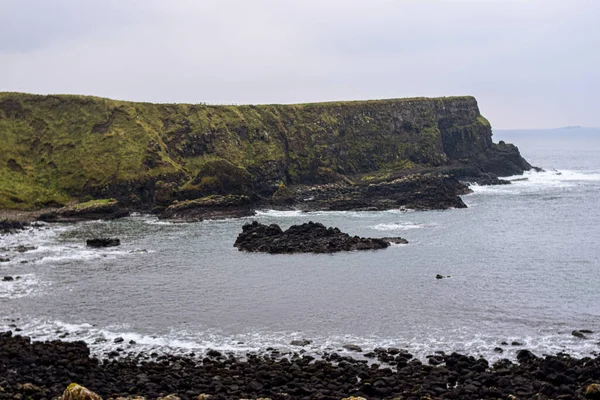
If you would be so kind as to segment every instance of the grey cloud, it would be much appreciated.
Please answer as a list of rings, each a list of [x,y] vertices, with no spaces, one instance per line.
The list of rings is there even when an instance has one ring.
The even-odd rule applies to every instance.
[[[564,125],[600,125],[599,105],[600,78],[596,68],[600,61],[600,30],[597,26],[600,2],[581,0],[568,1],[538,0],[521,1],[477,0],[361,1],[357,0],[299,1],[262,0],[82,1],[60,0],[52,3],[57,9],[25,8],[9,0],[0,16],[0,89],[44,93],[80,93],[126,99],[165,102],[267,103],[471,94],[476,96],[484,113],[496,127],[548,127]],[[4,26],[8,10],[13,16],[26,15],[37,23],[30,33],[20,25]],[[19,40],[6,39],[9,33]],[[43,2],[28,0],[29,5]]]

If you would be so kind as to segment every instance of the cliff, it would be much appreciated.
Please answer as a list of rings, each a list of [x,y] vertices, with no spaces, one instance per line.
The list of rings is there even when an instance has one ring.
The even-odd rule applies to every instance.
[[[246,195],[253,199],[269,197],[281,187],[346,181],[359,182],[409,171],[442,170],[458,177],[477,176],[485,172],[506,176],[531,168],[513,145],[493,143],[490,124],[480,113],[475,98],[469,97],[422,98],[284,105],[255,105],[233,106],[134,103],[94,97],[67,95],[35,95],[16,93],[0,93],[0,208],[26,209],[63,204],[74,199],[82,200],[113,197],[128,205],[141,208],[170,204],[173,199],[183,200],[212,195]]]

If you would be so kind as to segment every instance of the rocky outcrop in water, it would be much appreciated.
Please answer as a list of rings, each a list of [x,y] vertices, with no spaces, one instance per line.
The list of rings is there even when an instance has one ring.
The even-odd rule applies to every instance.
[[[89,247],[99,248],[119,246],[121,243],[120,244],[120,239],[116,238],[93,238],[95,239],[90,239],[86,240],[86,245]]]
[[[160,218],[174,219],[192,222],[202,221],[208,219],[218,219],[237,218],[254,215],[255,213],[251,206],[250,199],[246,196],[241,196],[227,195],[225,196],[217,195],[199,198],[199,199],[175,202],[159,214]]]
[[[255,221],[244,225],[234,244],[240,251],[257,252],[264,252],[273,254],[292,253],[330,253],[343,251],[370,250],[384,249],[390,246],[390,241],[376,238],[364,238],[356,236],[351,236],[333,227],[326,228],[323,224],[311,222],[292,226],[284,232],[277,224],[265,225]],[[409,243],[401,238],[395,238],[396,242]]]
[[[517,363],[502,359],[493,365],[483,358],[451,353],[436,352],[423,361],[414,359],[408,352],[398,349],[377,348],[363,354],[376,362],[370,365],[365,359],[359,360],[332,352],[323,353],[322,359],[296,353],[281,355],[274,351],[261,354],[250,354],[243,360],[228,356],[196,357],[165,355],[154,357],[144,354],[122,359],[99,360],[92,357],[84,342],[32,342],[29,338],[3,333],[0,337],[0,398],[37,400],[57,398],[74,382],[105,398],[143,396],[152,400],[172,393],[184,400],[197,399],[201,393],[216,400],[270,398],[274,400],[305,399],[337,400],[352,396],[368,399],[459,399],[463,400],[496,399],[542,400],[555,399],[597,399],[600,392],[600,358],[574,358],[564,354],[540,357],[526,350],[519,352]]]
[[[63,207],[54,211],[41,214],[38,219],[45,222],[76,222],[92,220],[111,220],[128,216],[130,214],[129,210],[122,208],[117,200],[113,199],[102,199],[100,200],[94,200],[69,206]]]

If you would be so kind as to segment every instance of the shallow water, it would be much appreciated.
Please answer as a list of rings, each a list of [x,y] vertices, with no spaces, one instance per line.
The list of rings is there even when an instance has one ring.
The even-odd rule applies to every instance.
[[[493,358],[511,356],[524,346],[540,354],[566,351],[575,355],[589,355],[600,349],[600,259],[598,227],[600,223],[600,141],[587,138],[556,139],[540,142],[539,138],[507,132],[497,137],[515,141],[529,162],[547,169],[544,173],[526,173],[509,186],[473,187],[474,193],[462,197],[469,208],[443,211],[329,212],[312,213],[263,211],[253,218],[174,225],[143,214],[116,221],[53,226],[0,238],[0,254],[12,259],[0,265],[1,275],[22,276],[15,282],[0,282],[1,329],[10,329],[13,323],[33,338],[85,339],[98,355],[117,346],[111,341],[119,336],[138,344],[120,346],[132,351],[201,352],[209,347],[242,353],[272,346],[288,350],[291,339],[308,338],[314,342],[307,350],[316,353],[352,342],[369,349],[379,346],[402,347],[422,357],[436,350],[457,351]],[[253,219],[286,227],[311,220],[361,236],[402,236],[409,240],[409,245],[395,245],[385,250],[327,255],[276,255],[240,253],[232,245],[243,224]],[[121,238],[122,246],[108,249],[86,249],[85,238],[111,235]],[[575,328],[595,331],[587,341],[571,336]],[[519,341],[523,346],[506,346],[502,356],[492,350],[503,342]],[[35,250],[19,253],[10,248],[23,244],[38,246]],[[436,280],[436,273],[452,277]]]

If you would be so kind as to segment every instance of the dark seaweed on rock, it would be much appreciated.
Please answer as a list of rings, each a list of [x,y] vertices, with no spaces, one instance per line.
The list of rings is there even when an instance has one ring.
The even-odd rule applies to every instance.
[[[288,230],[284,231],[276,224],[267,225],[254,222],[245,224],[234,245],[241,251],[256,252],[264,252],[273,254],[290,253],[330,253],[344,251],[385,249],[390,246],[390,240],[375,238],[364,238],[356,236],[351,236],[342,232],[338,228],[326,227],[320,223],[309,222],[304,224],[291,226]],[[408,243],[404,239],[394,238],[395,243]]]

